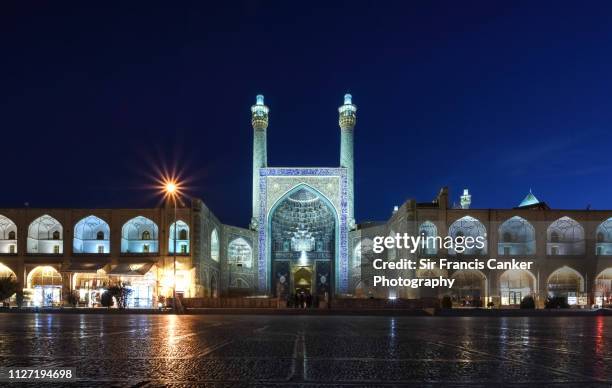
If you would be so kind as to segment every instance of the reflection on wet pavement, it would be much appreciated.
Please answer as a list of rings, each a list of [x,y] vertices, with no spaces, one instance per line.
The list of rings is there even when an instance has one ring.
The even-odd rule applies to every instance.
[[[103,315],[49,314],[0,314],[0,357],[3,367],[75,367],[80,386],[189,386],[219,383],[227,385],[254,384],[269,386],[311,385],[452,385],[506,383],[522,384],[565,383],[573,385],[610,387],[612,380],[612,317],[506,318],[305,316]]]

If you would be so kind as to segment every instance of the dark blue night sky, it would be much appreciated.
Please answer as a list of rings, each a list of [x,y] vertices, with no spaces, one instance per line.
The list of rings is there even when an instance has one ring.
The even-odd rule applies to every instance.
[[[612,140],[612,6],[603,2],[359,2],[247,2],[226,8],[205,1],[188,5],[142,3],[38,2],[2,2],[0,14],[1,61],[0,86],[3,179],[0,207],[18,207],[27,202],[33,207],[149,207],[160,203],[150,187],[159,168],[178,168],[190,181],[190,195],[201,197],[223,222],[246,226],[250,220],[252,143],[249,109],[258,93],[263,93],[271,110],[267,141],[270,166],[336,166],[339,162],[339,133],[336,110],[348,90],[359,108],[356,132],[356,216],[358,221],[387,219],[393,207],[410,198],[429,202],[443,185],[448,185],[455,200],[464,186],[471,190],[474,208],[515,207],[530,189],[553,208],[612,209],[612,162],[609,151]]]

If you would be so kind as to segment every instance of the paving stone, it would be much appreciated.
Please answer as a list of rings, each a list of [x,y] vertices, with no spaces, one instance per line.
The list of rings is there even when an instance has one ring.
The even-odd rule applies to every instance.
[[[440,386],[489,386],[496,384],[587,386],[610,386],[612,379],[612,317],[516,318],[395,317],[188,315],[183,316],[147,315],[0,314],[0,358],[4,367],[75,367],[77,372],[76,385],[94,387],[101,386],[188,387],[199,386],[222,387],[247,386],[275,387],[296,386]],[[23,386],[52,386],[47,384],[26,384]]]

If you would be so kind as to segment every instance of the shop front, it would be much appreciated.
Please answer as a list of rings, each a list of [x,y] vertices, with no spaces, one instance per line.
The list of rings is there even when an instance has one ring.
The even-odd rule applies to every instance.
[[[113,267],[109,274],[111,279],[110,280],[112,284],[122,284],[131,290],[127,303],[127,308],[152,308],[156,307],[157,291],[157,272],[154,263],[143,263],[119,264]]]
[[[101,307],[100,300],[101,296],[107,289],[110,283],[107,273],[102,269],[105,264],[73,264],[68,269],[72,276],[72,290],[77,294],[79,302],[79,306],[88,307]]]
[[[177,258],[175,270],[173,261],[169,260],[165,261],[163,269],[160,267],[158,273],[160,282],[159,295],[168,298],[172,298],[174,286],[176,288],[177,297],[185,297],[187,298],[196,296],[195,277],[195,269],[191,265],[189,258]]]
[[[600,308],[607,308],[612,307],[612,267],[606,269],[599,274],[595,279],[594,292],[594,301],[596,306]]]
[[[35,307],[55,307],[60,305],[62,301],[62,276],[53,266],[38,266],[31,270],[27,277],[28,290],[31,295],[31,304]]]
[[[533,274],[525,270],[518,270],[512,269],[504,272],[500,277],[499,284],[501,296],[501,306],[519,306],[521,302],[525,297],[535,295],[536,286],[535,288],[536,280]]]

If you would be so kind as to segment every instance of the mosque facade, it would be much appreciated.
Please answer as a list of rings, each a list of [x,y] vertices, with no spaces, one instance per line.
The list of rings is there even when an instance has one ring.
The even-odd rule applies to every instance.
[[[516,207],[509,209],[476,209],[471,207],[471,195],[465,189],[457,207],[450,204],[448,188],[442,188],[431,202],[408,201],[394,209],[387,221],[356,223],[354,211],[354,163],[353,140],[357,119],[357,109],[348,93],[338,111],[341,145],[338,166],[297,168],[269,166],[267,160],[267,133],[270,111],[260,94],[252,107],[253,151],[252,214],[249,226],[244,228],[223,224],[201,200],[196,199],[175,211],[169,206],[145,209],[45,209],[23,208],[0,209],[0,277],[15,277],[23,293],[26,306],[54,306],[64,304],[68,295],[76,295],[81,306],[99,307],[101,294],[111,285],[121,283],[132,289],[128,306],[154,308],[172,295],[173,288],[184,298],[212,300],[226,297],[255,297],[287,300],[297,293],[306,293],[324,300],[356,299],[393,300],[435,300],[448,295],[456,306],[518,306],[525,297],[532,296],[540,307],[548,298],[560,297],[573,307],[610,305],[612,301],[612,210],[554,210],[530,192]],[[533,261],[531,270],[398,270],[396,275],[408,278],[446,277],[455,279],[454,287],[447,289],[373,287],[372,261],[384,255],[384,260],[453,258],[457,261],[490,258],[503,262],[516,259]],[[426,245],[414,253],[394,248],[378,254],[372,250],[375,236],[394,236],[398,234],[485,238],[485,247],[461,252]]]

